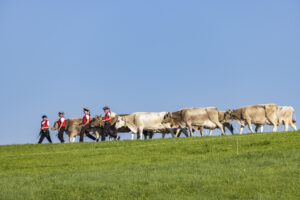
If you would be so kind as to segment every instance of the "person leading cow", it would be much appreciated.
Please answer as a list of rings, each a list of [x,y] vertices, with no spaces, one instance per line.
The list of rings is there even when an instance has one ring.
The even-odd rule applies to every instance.
[[[90,126],[91,116],[90,118],[90,113],[89,109],[85,108],[83,109],[84,111],[84,116],[82,120],[82,124],[83,126],[80,133],[80,142],[84,142],[83,141],[84,134],[86,134],[86,136],[95,141],[97,139],[89,133]]]
[[[65,121],[64,112],[59,112],[58,114],[60,118],[59,118],[57,122],[58,122],[58,128],[59,132],[58,133],[58,137],[61,143],[65,143],[63,135],[65,131],[65,127],[66,125]]]

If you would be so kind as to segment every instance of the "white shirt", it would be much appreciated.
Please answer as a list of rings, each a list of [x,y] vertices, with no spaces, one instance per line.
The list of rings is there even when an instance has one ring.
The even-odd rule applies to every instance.
[[[90,118],[88,114],[86,115],[85,116],[87,121],[89,121],[89,117]]]
[[[65,120],[65,118],[63,117],[60,118],[61,123],[63,123]]]

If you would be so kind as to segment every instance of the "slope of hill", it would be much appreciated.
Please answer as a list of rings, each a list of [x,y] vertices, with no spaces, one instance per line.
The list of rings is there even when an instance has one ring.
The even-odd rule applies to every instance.
[[[300,131],[292,132],[254,134],[227,136],[164,139],[141,141],[126,141],[101,143],[26,145],[0,146],[0,199],[300,199]]]

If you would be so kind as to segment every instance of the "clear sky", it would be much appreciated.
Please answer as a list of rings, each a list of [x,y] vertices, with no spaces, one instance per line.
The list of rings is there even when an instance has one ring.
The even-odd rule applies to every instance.
[[[270,103],[294,106],[296,113],[300,113],[299,77],[300,73],[300,0],[254,0],[250,1],[214,0],[201,1],[197,0],[158,0],[144,1],[140,0],[78,1],[70,0],[36,1],[28,0],[24,1],[0,0],[0,89],[1,93],[0,104],[1,113],[0,118],[1,129],[0,144],[13,144],[36,143],[42,114],[47,114],[52,125],[57,118],[57,111],[64,111],[67,118],[82,117],[82,107],[90,107],[92,115],[101,114],[103,105],[109,105],[116,113],[130,113],[138,111],[175,111],[185,107],[198,107],[215,106],[222,110],[228,108],[237,108],[244,105]],[[57,143],[56,133],[52,132],[52,136]]]

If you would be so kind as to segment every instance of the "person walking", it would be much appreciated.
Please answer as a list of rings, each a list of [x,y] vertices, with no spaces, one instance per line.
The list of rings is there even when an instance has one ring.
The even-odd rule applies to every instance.
[[[103,109],[105,113],[105,115],[103,119],[104,124],[103,131],[103,135],[105,135],[105,137],[101,137],[101,140],[104,141],[105,141],[106,137],[109,135],[109,131],[111,127],[111,112],[109,107],[108,106],[104,106],[106,107],[103,107]]]
[[[82,124],[83,126],[80,133],[80,142],[84,142],[83,141],[84,134],[86,134],[86,136],[95,141],[97,139],[89,133],[90,125],[90,119],[91,121],[90,113],[89,109],[85,108],[83,109],[84,111],[84,116],[82,120]]]
[[[47,116],[45,115],[43,115],[42,118],[43,119],[41,123],[40,136],[40,138],[38,144],[41,144],[43,141],[45,137],[46,137],[49,142],[49,143],[53,143],[52,142],[50,135],[49,129],[50,127],[50,123],[47,119]]]
[[[63,135],[65,131],[65,127],[66,125],[65,121],[64,112],[59,112],[58,114],[60,118],[59,118],[57,122],[58,124],[58,128],[59,126],[58,131],[59,129],[58,133],[58,137],[61,143],[65,143]]]
[[[103,119],[104,124],[102,136],[101,137],[101,141],[105,141],[107,136],[110,136],[116,139],[116,140],[120,140],[120,137],[115,134],[111,134],[111,130],[112,126],[111,128],[112,116],[112,112],[111,112],[109,107],[107,106],[106,105],[103,109],[105,113],[105,115]]]

